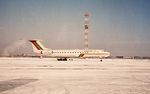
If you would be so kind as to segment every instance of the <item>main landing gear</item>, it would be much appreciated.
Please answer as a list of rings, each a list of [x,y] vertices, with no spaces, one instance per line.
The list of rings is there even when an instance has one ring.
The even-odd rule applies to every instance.
[[[67,58],[57,58],[57,61],[67,61]]]

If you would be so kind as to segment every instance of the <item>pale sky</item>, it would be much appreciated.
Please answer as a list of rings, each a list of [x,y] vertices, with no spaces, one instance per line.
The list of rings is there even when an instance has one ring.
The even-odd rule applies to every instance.
[[[83,16],[85,12],[90,12],[89,41],[89,48],[94,49],[103,49],[107,51],[111,52],[112,55],[119,55],[132,56],[136,55],[143,56],[150,56],[150,0],[0,0],[0,51],[1,53],[12,44],[19,40],[39,39],[43,40],[45,45],[49,48],[54,49],[83,49]]]

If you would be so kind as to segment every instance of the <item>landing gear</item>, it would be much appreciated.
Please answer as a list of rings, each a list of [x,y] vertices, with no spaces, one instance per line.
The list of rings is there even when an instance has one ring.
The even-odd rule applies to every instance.
[[[67,58],[57,58],[57,61],[67,61]]]
[[[102,62],[102,59],[99,60]]]

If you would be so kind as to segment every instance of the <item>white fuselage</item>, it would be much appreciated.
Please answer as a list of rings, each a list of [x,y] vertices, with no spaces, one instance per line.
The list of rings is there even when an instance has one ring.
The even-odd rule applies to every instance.
[[[93,49],[85,50],[75,49],[73,50],[49,50],[49,56],[52,57],[64,57],[68,58],[72,57],[76,58],[74,57],[87,58],[101,58],[110,56],[110,53],[108,52],[106,52],[102,50],[97,50]]]

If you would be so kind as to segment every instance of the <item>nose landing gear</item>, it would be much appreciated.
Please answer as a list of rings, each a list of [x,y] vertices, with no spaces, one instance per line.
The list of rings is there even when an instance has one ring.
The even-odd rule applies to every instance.
[[[99,60],[102,62],[102,59]]]

